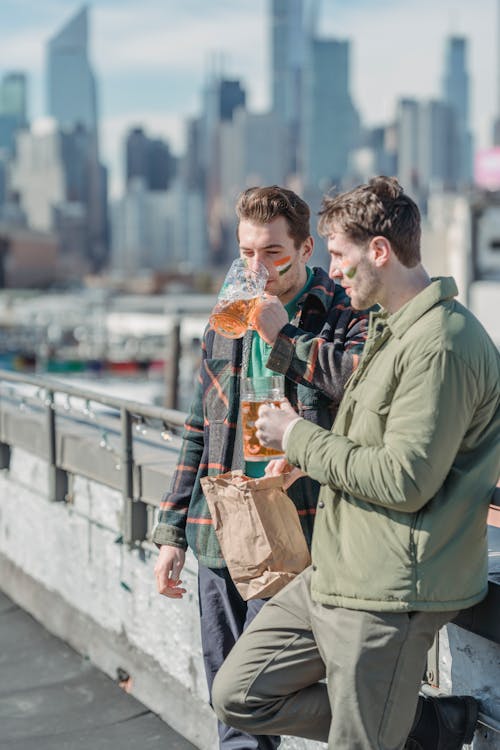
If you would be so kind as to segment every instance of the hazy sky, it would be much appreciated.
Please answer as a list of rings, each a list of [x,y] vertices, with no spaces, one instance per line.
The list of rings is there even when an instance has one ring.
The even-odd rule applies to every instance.
[[[143,125],[149,134],[168,138],[177,154],[183,149],[183,119],[200,111],[202,86],[214,53],[222,53],[224,74],[240,78],[246,87],[248,107],[255,111],[263,111],[270,101],[268,0],[93,0],[91,7],[91,60],[97,77],[103,160],[111,167],[113,192],[118,190],[121,179],[124,134],[131,125]],[[323,0],[319,4],[319,35],[351,39],[352,95],[365,123],[372,125],[392,121],[398,96],[431,97],[440,94],[446,35],[463,34],[470,39],[469,52],[472,121],[478,146],[490,146],[492,121],[497,109],[497,0]],[[25,70],[30,76],[30,116],[35,117],[45,114],[45,44],[83,4],[67,0],[0,0],[0,74],[13,69]]]

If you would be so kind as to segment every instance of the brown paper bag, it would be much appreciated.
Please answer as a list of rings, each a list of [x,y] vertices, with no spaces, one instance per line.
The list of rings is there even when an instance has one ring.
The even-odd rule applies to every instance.
[[[272,597],[310,563],[310,555],[295,505],[282,489],[283,477],[265,477],[257,479],[247,479],[241,471],[234,471],[214,477],[205,477],[200,481],[211,513],[216,534],[229,571],[236,587],[244,600]]]

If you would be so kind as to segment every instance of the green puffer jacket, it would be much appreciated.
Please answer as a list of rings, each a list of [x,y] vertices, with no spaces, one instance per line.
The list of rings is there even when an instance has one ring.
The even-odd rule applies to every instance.
[[[301,419],[291,428],[286,443],[287,457],[322,484],[313,537],[312,559],[313,563],[312,594],[315,601],[348,608],[380,611],[457,610],[474,605],[487,594],[487,553],[486,520],[489,501],[500,472],[500,358],[497,350],[476,318],[453,298],[458,291],[452,278],[435,280],[395,314],[372,313],[363,357],[347,388],[331,433]]]

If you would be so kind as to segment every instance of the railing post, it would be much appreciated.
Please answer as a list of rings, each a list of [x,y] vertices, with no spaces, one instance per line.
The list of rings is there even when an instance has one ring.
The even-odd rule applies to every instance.
[[[132,416],[126,407],[121,407],[121,459],[123,483],[124,517],[123,539],[126,544],[132,545],[145,539],[147,531],[147,514],[146,505],[142,502],[134,499],[133,482],[133,469]]]
[[[48,492],[49,500],[55,502],[65,502],[68,491],[68,474],[57,466],[56,429],[56,417],[54,405],[54,391],[48,390],[46,396],[46,420],[48,440]]]
[[[181,352],[181,326],[180,317],[176,316],[173,320],[172,327],[168,340],[168,352],[166,357],[165,376],[166,380],[165,403],[166,408],[177,409],[179,401],[179,376]]]
[[[0,441],[0,469],[10,469],[11,448],[9,444]]]

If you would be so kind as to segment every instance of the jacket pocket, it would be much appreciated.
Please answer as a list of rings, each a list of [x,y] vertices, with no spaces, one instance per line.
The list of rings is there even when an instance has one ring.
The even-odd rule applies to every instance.
[[[352,400],[352,417],[349,429],[349,437],[354,441],[366,446],[377,446],[383,443],[387,420],[391,405],[391,395],[386,388],[375,385],[371,382],[365,381],[362,385],[349,394]]]
[[[225,359],[206,359],[203,364],[204,398],[204,415],[207,420],[212,423],[217,423],[222,422],[227,418],[232,395],[233,382],[234,380],[232,363]]]
[[[374,384],[369,381],[364,381],[361,385],[350,394],[352,399],[363,408],[382,416],[387,415],[390,409],[392,398],[392,393],[385,387]]]

